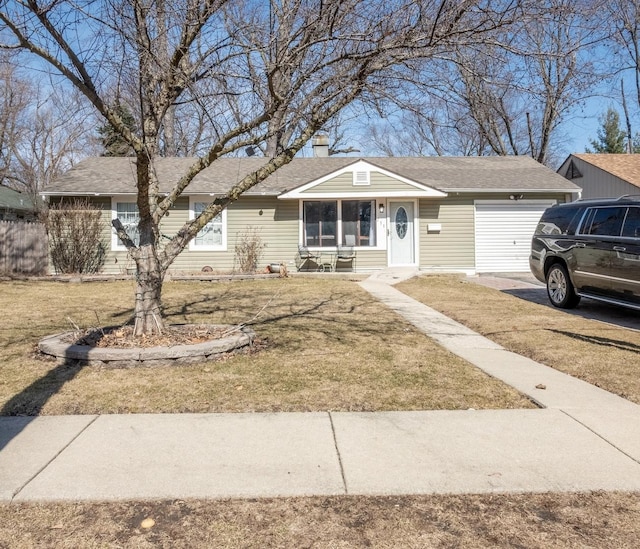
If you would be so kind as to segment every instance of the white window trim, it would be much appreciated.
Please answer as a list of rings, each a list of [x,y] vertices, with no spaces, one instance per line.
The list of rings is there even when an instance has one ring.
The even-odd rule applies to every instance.
[[[227,251],[227,235],[228,231],[227,222],[227,209],[225,208],[221,213],[222,227],[222,243],[219,245],[201,245],[197,244],[195,238],[189,242],[189,251]],[[195,203],[210,203],[214,197],[208,195],[206,196],[189,196],[189,220],[195,219]]]
[[[127,195],[117,195],[111,197],[111,217],[112,221],[117,219],[117,203],[131,203],[137,205],[137,201],[135,196]],[[111,251],[127,251],[127,248],[120,242],[115,229],[112,225],[111,230]]]
[[[319,199],[308,196],[303,200],[299,200],[299,230],[298,243],[304,246],[304,202],[327,201],[333,201],[337,202],[338,213],[337,226],[337,238],[339,242],[342,242],[343,231],[342,226],[342,202],[351,200],[364,201],[371,201],[375,203],[376,239],[376,246],[355,246],[356,250],[370,251],[383,250],[387,250],[386,225],[387,214],[386,207],[386,202],[367,197],[353,197],[352,194],[349,198]],[[326,247],[316,246],[309,246],[308,248],[313,251],[322,251],[329,252],[337,250],[337,246],[330,246]],[[385,208],[384,214],[379,214],[379,208],[382,204]]]

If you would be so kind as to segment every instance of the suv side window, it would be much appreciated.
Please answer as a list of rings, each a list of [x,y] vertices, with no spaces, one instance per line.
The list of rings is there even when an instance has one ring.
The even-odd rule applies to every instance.
[[[630,207],[624,222],[622,234],[623,237],[640,237],[640,207]]]
[[[583,210],[581,206],[563,206],[561,207],[554,207],[547,209],[543,215],[537,228],[536,233],[541,234],[575,234],[580,217],[579,213]]]
[[[601,208],[593,208],[588,211],[586,220],[582,232],[584,234],[610,236],[620,236],[623,222],[627,208],[625,207],[603,207]]]

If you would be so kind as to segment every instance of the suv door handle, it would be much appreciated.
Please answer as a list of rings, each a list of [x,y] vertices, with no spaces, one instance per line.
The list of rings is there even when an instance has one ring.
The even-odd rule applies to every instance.
[[[614,251],[618,251],[622,252],[626,251],[626,248],[621,246],[614,246],[613,249]]]
[[[579,247],[583,248],[586,247],[586,244],[582,242],[576,242],[575,245],[575,247]]]

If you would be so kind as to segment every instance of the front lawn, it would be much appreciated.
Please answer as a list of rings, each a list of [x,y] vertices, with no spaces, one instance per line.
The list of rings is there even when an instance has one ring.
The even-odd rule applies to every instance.
[[[640,404],[640,332],[611,324],[589,319],[545,305],[536,304],[519,298],[472,282],[458,276],[440,276],[435,275],[414,278],[399,284],[396,288],[489,338],[509,350],[566,373]],[[628,310],[628,315],[638,315],[635,311]]]
[[[68,283],[9,281],[0,283],[0,309],[6,312],[0,320],[0,403],[3,415],[137,413],[315,411],[516,408],[533,406],[526,398],[446,351],[382,305],[353,282],[342,280],[291,278],[224,283],[166,282],[163,300],[171,323],[199,322],[232,323],[246,322],[263,310],[252,326],[260,337],[259,352],[232,356],[218,361],[178,367],[142,367],[131,369],[61,366],[39,357],[34,350],[39,338],[62,331],[125,323],[131,314],[133,282]]]
[[[268,303],[254,327],[263,340],[261,352],[187,367],[110,370],[96,367],[58,368],[34,354],[35,343],[44,335],[68,329],[122,323],[131,313],[132,282],[78,284],[9,282],[0,283],[0,304],[5,313],[0,321],[0,398],[5,414],[26,413],[60,414],[79,413],[280,410],[345,410],[525,407],[529,401],[438,347],[350,281],[291,279],[223,284],[197,283],[167,283],[165,299],[171,322],[239,322],[250,319]],[[19,504],[0,505],[0,547],[311,547],[502,547],[637,547],[640,543],[640,495],[615,493],[436,495],[392,497],[322,497],[245,500]],[[588,321],[452,277],[425,277],[401,284],[399,288],[515,351],[560,369],[570,368],[604,386],[628,383],[621,393],[637,399],[639,333]],[[151,528],[141,526],[146,518],[154,519]]]

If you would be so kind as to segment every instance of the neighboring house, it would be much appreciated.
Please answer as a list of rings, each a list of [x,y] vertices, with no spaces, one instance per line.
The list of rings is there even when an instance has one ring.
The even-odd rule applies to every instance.
[[[571,154],[558,169],[558,173],[582,188],[581,198],[616,198],[626,195],[640,195],[640,154]]]
[[[0,184],[0,220],[9,221],[14,221],[18,220],[31,221],[35,220],[34,206],[30,198],[24,194]]]
[[[323,261],[330,261],[338,244],[355,243],[357,254],[357,271],[370,271],[390,266],[413,266],[428,270],[475,272],[527,271],[531,237],[543,210],[554,203],[570,201],[578,196],[580,188],[528,157],[390,157],[386,158],[318,157],[296,159],[253,188],[211,222],[176,260],[171,270],[196,272],[208,265],[218,272],[233,270],[236,243],[250,229],[257,230],[265,245],[261,266],[284,261],[292,270],[299,243],[323,254]],[[132,266],[125,249],[109,225],[116,216],[134,235],[137,218],[135,199],[135,167],[131,158],[101,158],[85,159],[61,177],[43,193],[53,201],[84,196],[103,209],[109,249],[104,271],[116,273]],[[161,232],[169,239],[187,219],[193,218],[218,194],[264,163],[264,157],[222,158],[196,177],[162,223]],[[194,160],[182,158],[165,158],[157,160],[157,172],[161,191],[167,191]]]

